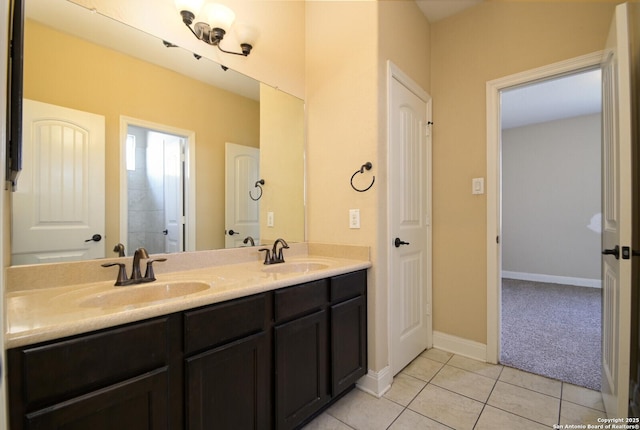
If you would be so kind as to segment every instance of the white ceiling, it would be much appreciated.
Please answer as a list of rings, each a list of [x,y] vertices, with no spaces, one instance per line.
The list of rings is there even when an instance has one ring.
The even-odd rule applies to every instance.
[[[481,0],[415,0],[419,7],[425,15],[430,23],[432,23],[457,13],[465,9],[473,6],[483,1]]]
[[[502,123],[502,128],[506,129],[572,117],[597,113],[601,112],[601,76],[600,69],[561,77],[502,91],[501,103]]]

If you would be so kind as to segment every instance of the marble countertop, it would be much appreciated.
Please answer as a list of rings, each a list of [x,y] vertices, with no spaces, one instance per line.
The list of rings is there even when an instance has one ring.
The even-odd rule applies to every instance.
[[[5,294],[6,322],[5,348],[7,349],[78,334],[172,313],[315,280],[364,269],[371,267],[371,261],[312,254],[287,258],[286,263],[265,266],[261,261],[251,261],[234,264],[226,264],[189,270],[156,274],[157,280],[151,283],[120,287],[114,287],[114,280],[66,285],[47,288],[11,289]],[[188,283],[196,284],[198,291],[170,298],[162,298],[129,303],[127,299],[139,293],[144,296],[142,289],[151,288],[168,289]],[[103,297],[115,297],[114,293],[125,300],[110,300]]]

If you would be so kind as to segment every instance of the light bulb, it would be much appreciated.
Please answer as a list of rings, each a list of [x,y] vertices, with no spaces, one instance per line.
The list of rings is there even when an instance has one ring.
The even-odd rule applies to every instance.
[[[216,3],[207,3],[204,8],[203,12],[207,23],[212,28],[219,28],[228,32],[235,19],[235,13],[231,9],[224,5]]]
[[[195,17],[199,14],[203,4],[204,0],[175,0],[175,5],[179,12],[187,11],[191,12]]]

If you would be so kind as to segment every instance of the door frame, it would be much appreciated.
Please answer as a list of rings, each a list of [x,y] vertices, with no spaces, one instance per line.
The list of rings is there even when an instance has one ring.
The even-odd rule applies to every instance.
[[[427,348],[431,348],[433,344],[432,289],[432,263],[433,259],[432,246],[433,231],[432,222],[432,148],[433,144],[431,135],[432,107],[432,97],[425,91],[410,77],[391,61],[387,61],[387,141],[386,168],[387,172],[391,171],[389,152],[391,140],[391,113],[392,85],[394,80],[403,85],[423,101],[426,106],[426,116],[425,121],[427,137],[425,140],[426,144],[427,158],[425,169],[427,182],[425,186],[427,210],[425,217],[427,226],[426,249],[426,280],[425,290],[427,305],[426,313],[427,337],[425,344]],[[386,255],[387,301],[387,330],[389,334],[388,347],[389,370],[393,369],[392,356],[393,343],[391,338],[392,332],[392,295],[393,291],[389,286],[393,283],[390,251],[393,239],[391,220],[390,193],[393,192],[387,182],[386,199],[387,208],[386,213],[386,227],[383,251]]]
[[[487,234],[486,238],[487,250],[487,332],[486,361],[497,365],[500,355],[501,299],[501,258],[502,248],[499,238],[501,234],[501,125],[500,93],[503,89],[563,75],[570,74],[599,66],[602,58],[602,50],[588,54],[486,82],[487,147],[486,157],[487,161]]]
[[[119,229],[120,241],[127,250],[128,232],[128,199],[126,157],[126,142],[129,125],[135,126],[173,135],[184,136],[186,141],[185,146],[185,165],[183,182],[184,186],[183,202],[185,211],[184,251],[196,251],[196,172],[195,168],[196,158],[195,144],[196,145],[195,131],[177,128],[172,126],[126,116],[120,116],[120,224]]]

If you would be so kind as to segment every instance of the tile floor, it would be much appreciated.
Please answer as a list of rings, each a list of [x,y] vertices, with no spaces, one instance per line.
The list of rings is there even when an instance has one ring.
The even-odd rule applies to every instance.
[[[435,349],[431,349],[424,352],[397,375],[391,388],[381,399],[357,389],[353,390],[306,426],[304,430],[366,430],[387,429],[391,430],[448,429],[496,429],[549,430],[556,424],[597,424],[597,417],[606,417],[600,393],[580,387],[499,365],[488,364]]]

